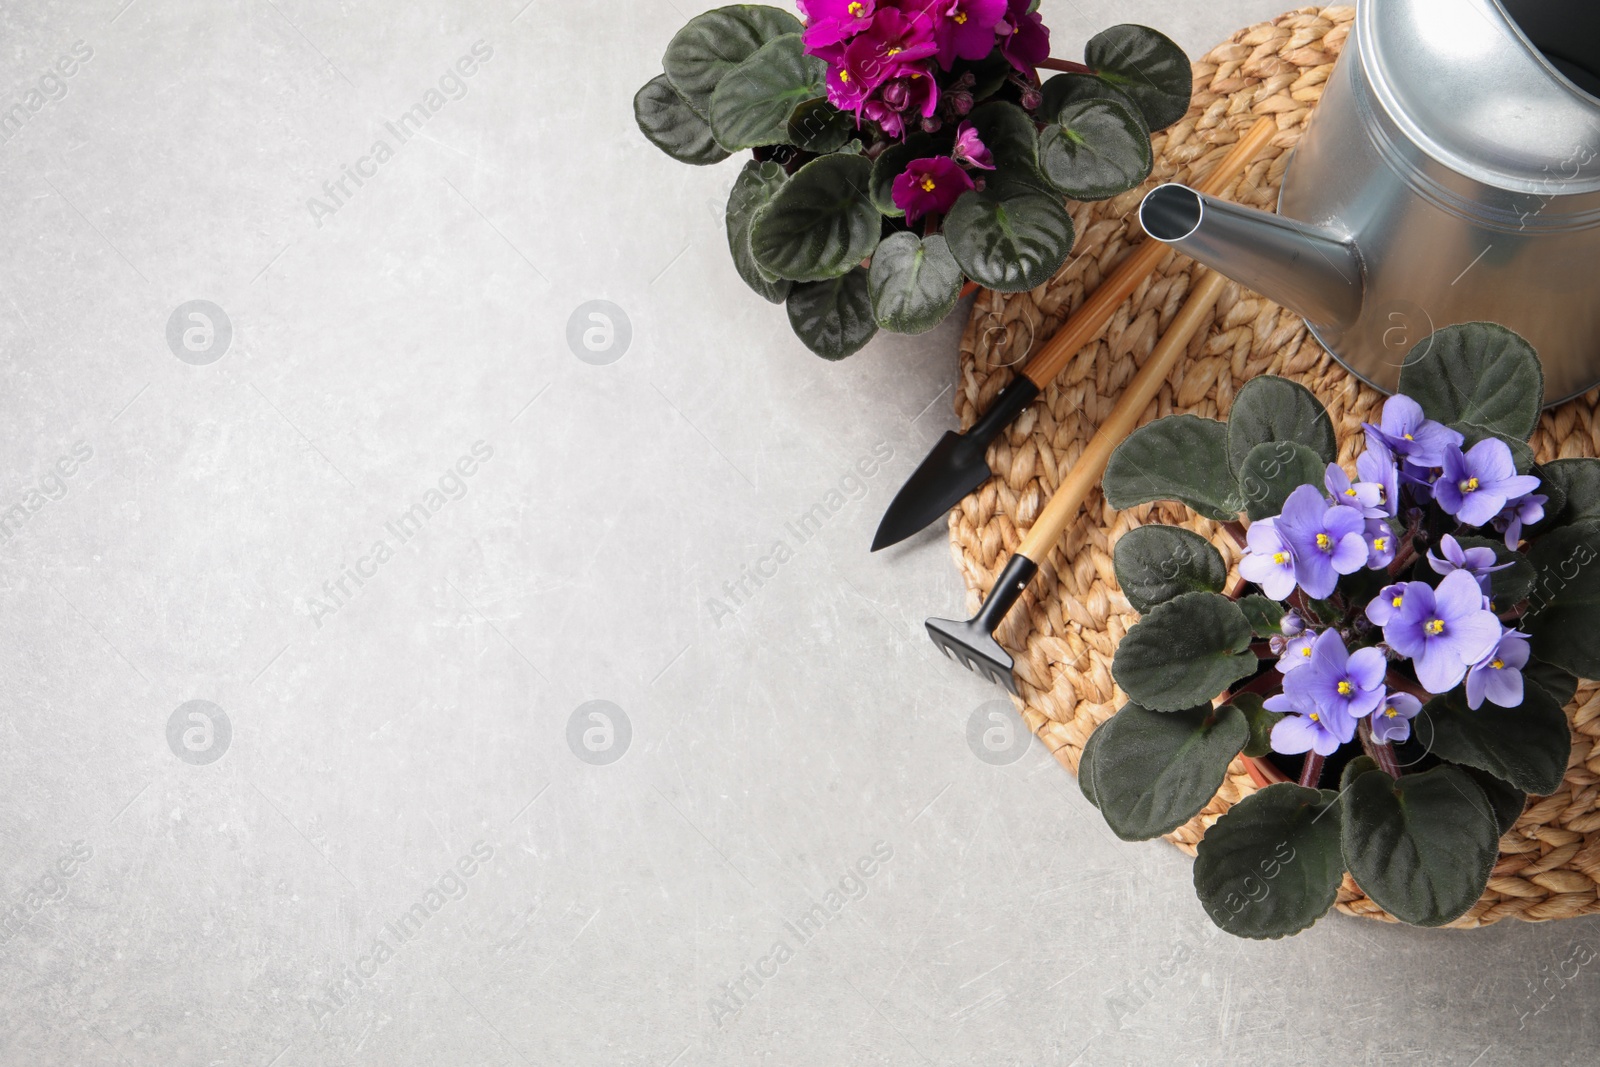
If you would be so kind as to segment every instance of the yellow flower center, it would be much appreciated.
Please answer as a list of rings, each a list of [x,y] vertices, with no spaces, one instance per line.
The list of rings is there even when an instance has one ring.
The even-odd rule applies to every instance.
[[[1309,644],[1301,647],[1301,653],[1302,657],[1309,658],[1312,654],[1312,649]]]
[[[922,190],[926,192],[933,192],[936,187],[936,183],[931,177],[925,176],[920,183]]]
[[[1287,552],[1280,551],[1273,555],[1273,562],[1280,565],[1288,563],[1291,559]]]
[[[1498,657],[1491,661],[1490,666],[1493,669],[1499,670],[1504,668],[1505,664],[1503,660]]]
[[[1403,435],[1405,440],[1410,441],[1414,440],[1413,434],[1407,433]]]
[[[1403,595],[1397,594],[1392,599],[1391,603],[1393,608],[1401,608],[1403,600]]]
[[[1442,634],[1445,628],[1444,620],[1435,618],[1430,620],[1425,624],[1425,628],[1428,633],[1434,635]]]
[[[1394,706],[1390,705],[1384,709],[1384,715],[1388,718],[1393,718],[1398,715],[1398,711]]]
[[[860,17],[864,9],[864,5],[859,0],[855,0],[848,5],[847,11],[853,16]]]
[[[1320,717],[1319,713],[1315,712],[1311,712],[1308,717],[1314,722],[1320,722]]]
[[[886,51],[887,56],[892,56],[898,54],[903,51],[903,48],[896,46],[891,46]]]
[[[1472,477],[1458,483],[1458,488],[1462,493],[1466,493],[1474,491],[1478,489],[1480,484],[1478,477]]]
[[[963,25],[968,21],[968,17],[965,12],[958,12],[954,17],[954,21],[959,25]]]
[[[1332,539],[1327,533],[1319,533],[1316,537],[1316,543],[1318,548],[1326,551],[1330,549],[1332,545]]]
[[[1342,696],[1349,696],[1353,691],[1353,687],[1349,681],[1345,680],[1341,680],[1337,686],[1338,693]]]
[[[841,83],[847,83],[851,80],[849,72],[841,69],[838,75]]]
[[[1374,546],[1377,551],[1381,552],[1386,551],[1388,539],[1387,537],[1379,537],[1374,539]]]
[[[1353,486],[1345,490],[1345,495],[1353,498],[1357,496],[1357,490]]]

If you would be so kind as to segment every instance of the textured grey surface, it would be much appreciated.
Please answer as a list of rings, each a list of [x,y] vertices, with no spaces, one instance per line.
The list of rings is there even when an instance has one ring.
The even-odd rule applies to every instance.
[[[958,315],[923,339],[884,337],[845,364],[822,364],[790,338],[783,313],[746,292],[729,265],[720,212],[738,163],[687,169],[658,154],[633,128],[629,100],[693,5],[654,0],[610,4],[109,0],[0,5],[1,105],[26,111],[0,144],[0,424],[0,679],[0,895],[0,1063],[9,1065],[862,1064],[1386,1063],[1476,1065],[1592,1063],[1600,1027],[1594,922],[1427,933],[1331,917],[1292,942],[1257,944],[1215,934],[1191,896],[1188,859],[1164,844],[1119,844],[1038,745],[1001,764],[976,757],[968,732],[1016,721],[993,690],[936,655],[919,623],[964,599],[940,528],[873,559],[865,550],[883,504],[951,417]],[[1061,55],[1100,26],[1134,19],[1165,27],[1194,52],[1279,8],[1268,0],[1192,4],[1045,0]],[[570,320],[590,300],[612,301],[632,326],[605,366],[579,360],[567,341]],[[232,325],[229,348],[172,331],[168,319],[192,300],[213,301]],[[386,127],[433,91],[439,105],[404,144]],[[440,81],[481,40],[471,78]],[[81,42],[71,78],[44,77]],[[369,175],[329,198],[346,165]]]

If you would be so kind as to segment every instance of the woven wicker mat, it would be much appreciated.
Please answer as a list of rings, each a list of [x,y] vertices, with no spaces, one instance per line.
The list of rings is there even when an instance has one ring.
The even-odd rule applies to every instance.
[[[1159,182],[1201,177],[1258,117],[1274,115],[1280,132],[1226,197],[1272,211],[1286,164],[1351,28],[1352,8],[1304,8],[1239,32],[1194,65],[1195,95],[1189,115],[1155,139],[1156,169],[1147,185],[1108,202],[1071,206],[1079,237],[1072,259],[1043,287],[1021,294],[981,293],[963,336],[956,409],[964,429],[984,410],[1034,344],[1047,338],[1142,236],[1135,211],[1145,192]],[[1150,505],[1118,513],[1094,492],[997,636],[1016,657],[1024,718],[1062,764],[1075,772],[1086,737],[1125,701],[1110,672],[1114,649],[1138,617],[1115,583],[1111,547],[1126,530],[1149,521],[1180,524],[1208,538],[1232,566],[1240,554],[1219,526],[1177,505]],[[1190,286],[1193,262],[1173,254],[1118,312],[1099,341],[1084,350],[988,453],[996,477],[962,503],[949,520],[953,550],[975,608],[1023,534],[1181,306]],[[1479,926],[1507,918],[1546,920],[1600,912],[1600,749],[1600,687],[1585,681],[1568,713],[1574,728],[1572,760],[1559,793],[1533,801],[1501,843],[1501,855],[1482,900],[1453,926]],[[1311,388],[1326,404],[1338,430],[1344,465],[1352,465],[1362,420],[1375,420],[1382,396],[1342,370],[1289,311],[1233,284],[1226,287],[1211,320],[1144,418],[1183,412],[1225,418],[1240,383],[1265,373],[1287,376]],[[1541,459],[1600,455],[1595,391],[1544,415],[1532,443]],[[1168,838],[1190,854],[1212,821],[1256,787],[1237,759],[1216,799]],[[1394,921],[1346,878],[1337,902],[1346,913]]]

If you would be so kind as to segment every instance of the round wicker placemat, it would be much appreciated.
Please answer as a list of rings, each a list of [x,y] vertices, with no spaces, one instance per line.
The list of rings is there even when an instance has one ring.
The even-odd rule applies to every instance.
[[[1275,116],[1280,132],[1225,197],[1273,211],[1284,170],[1352,25],[1353,9],[1307,7],[1241,31],[1194,64],[1195,94],[1189,115],[1155,139],[1155,171],[1145,186],[1104,203],[1071,205],[1079,236],[1072,259],[1044,286],[1022,294],[980,294],[963,337],[956,407],[963,428],[969,428],[1037,342],[1042,342],[1139,240],[1136,206],[1155,183],[1201,177],[1258,117]],[[1123,532],[1147,522],[1177,523],[1208,537],[1232,566],[1240,554],[1221,528],[1178,505],[1150,505],[1118,513],[1095,491],[996,636],[1015,655],[1025,720],[1063,765],[1075,772],[1087,736],[1126,700],[1109,671],[1117,643],[1138,618],[1115,583],[1111,548]],[[1026,530],[1177,312],[1190,288],[1193,262],[1173,254],[1115,315],[1101,339],[1083,351],[988,453],[996,477],[957,507],[950,519],[952,546],[974,610]],[[1545,921],[1600,911],[1600,686],[1585,681],[1567,712],[1574,728],[1572,762],[1559,792],[1534,799],[1501,843],[1501,856],[1482,900],[1453,926],[1477,927],[1509,917]],[[1345,466],[1352,465],[1363,420],[1374,420],[1383,396],[1345,372],[1310,335],[1298,316],[1230,282],[1212,319],[1145,415],[1145,420],[1177,412],[1225,418],[1239,384],[1264,372],[1293,378],[1315,391],[1335,420]],[[1544,415],[1532,442],[1540,459],[1600,455],[1599,389]],[[1200,815],[1167,837],[1190,855],[1214,819],[1255,788],[1241,761],[1235,760],[1220,792]],[[1337,905],[1347,913],[1395,921],[1346,878]]]

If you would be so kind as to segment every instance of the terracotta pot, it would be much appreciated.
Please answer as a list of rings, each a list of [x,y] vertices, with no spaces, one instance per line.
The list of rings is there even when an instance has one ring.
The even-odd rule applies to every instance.
[[[1257,787],[1263,788],[1271,784],[1293,781],[1268,760],[1242,756],[1241,759],[1247,772]]]

